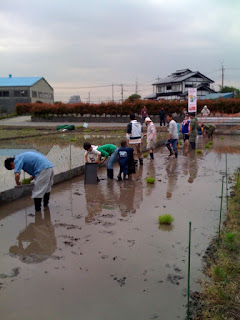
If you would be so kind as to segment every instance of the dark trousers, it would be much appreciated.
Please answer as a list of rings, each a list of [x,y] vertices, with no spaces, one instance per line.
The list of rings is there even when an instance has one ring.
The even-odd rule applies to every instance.
[[[162,126],[162,122],[165,127],[165,117],[160,117],[160,126]]]

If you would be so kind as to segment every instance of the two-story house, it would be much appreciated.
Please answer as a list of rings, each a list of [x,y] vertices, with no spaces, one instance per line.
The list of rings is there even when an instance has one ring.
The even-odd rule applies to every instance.
[[[210,93],[215,93],[215,91],[210,88],[210,84],[215,82],[214,81],[205,76],[198,71],[192,71],[188,69],[184,69],[182,70],[178,70],[167,77],[163,79],[159,79],[157,82],[153,83],[154,93],[144,98],[145,99],[152,99],[157,100],[161,99],[174,100],[184,100],[188,98],[188,88],[197,88],[197,95],[198,99],[201,97],[206,95]]]

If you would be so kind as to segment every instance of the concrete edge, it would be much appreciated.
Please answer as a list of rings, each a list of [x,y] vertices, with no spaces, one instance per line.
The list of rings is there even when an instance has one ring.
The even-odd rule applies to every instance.
[[[19,199],[31,194],[33,188],[33,184],[32,186],[26,185],[28,186],[23,186],[20,188],[15,188],[10,189],[0,192],[0,205],[5,203]],[[55,175],[54,176],[54,185],[71,179],[78,176],[82,175],[84,172],[85,165],[84,165],[59,173]],[[162,141],[158,141],[156,145],[157,147],[165,145],[165,141],[161,140]],[[146,153],[146,147],[144,147],[142,151]]]

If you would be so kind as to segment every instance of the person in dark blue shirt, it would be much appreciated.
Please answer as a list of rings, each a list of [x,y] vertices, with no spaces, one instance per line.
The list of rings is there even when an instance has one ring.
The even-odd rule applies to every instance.
[[[118,153],[118,160],[120,168],[120,171],[117,177],[118,177],[118,180],[122,180],[122,172],[123,174],[123,179],[126,180],[126,176],[128,176],[128,179],[131,174],[135,173],[135,166],[133,154],[133,148],[131,148],[127,147],[127,141],[123,140],[122,142],[121,140],[121,148],[119,148]]]

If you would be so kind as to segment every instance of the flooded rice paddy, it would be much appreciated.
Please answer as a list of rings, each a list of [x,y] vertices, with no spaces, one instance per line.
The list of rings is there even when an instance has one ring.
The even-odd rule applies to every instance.
[[[180,149],[178,159],[169,158],[166,148],[156,149],[155,160],[144,159],[144,165],[138,168],[132,180],[118,182],[116,178],[118,167],[114,168],[115,180],[106,180],[106,168],[99,169],[99,185],[84,185],[83,176],[55,186],[52,191],[49,209],[42,211],[42,215],[35,215],[33,204],[30,196],[0,207],[0,240],[1,244],[0,255],[0,304],[1,316],[3,320],[52,319],[116,320],[151,319],[184,319],[186,312],[188,237],[188,222],[192,221],[191,290],[199,290],[198,279],[202,277],[202,257],[209,243],[218,230],[221,186],[222,175],[225,173],[227,152],[228,169],[230,174],[239,166],[240,140],[229,136],[223,139],[213,138],[213,148],[205,149],[206,139],[198,140],[198,148],[203,150],[202,155]],[[171,214],[175,219],[171,227],[158,227],[158,215],[166,213]],[[150,176],[156,178],[155,184],[147,185],[145,178]]]

